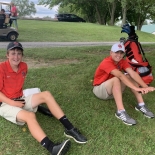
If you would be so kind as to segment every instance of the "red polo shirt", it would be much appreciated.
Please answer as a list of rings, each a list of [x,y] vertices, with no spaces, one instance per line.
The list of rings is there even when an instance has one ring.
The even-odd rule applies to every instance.
[[[12,17],[13,15],[13,17],[17,17],[17,10],[16,6],[12,6],[11,9],[11,13],[13,13]]]
[[[27,72],[27,64],[23,62],[20,62],[18,71],[16,72],[13,71],[10,65],[9,61],[5,61],[5,62],[0,63],[0,90],[3,94],[9,98],[15,98],[19,97],[23,95],[23,91],[22,87],[23,87]]]
[[[111,73],[112,70],[117,69],[121,71],[125,71],[126,68],[131,68],[127,61],[124,59],[123,59],[116,64],[114,62],[111,57],[110,55],[109,57],[105,58],[100,64],[96,70],[94,77],[93,85],[95,85],[93,86],[99,85],[107,80],[112,78],[113,77],[114,77]]]

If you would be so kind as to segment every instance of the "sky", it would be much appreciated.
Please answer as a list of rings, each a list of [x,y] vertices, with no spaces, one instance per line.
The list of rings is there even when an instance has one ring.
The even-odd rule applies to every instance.
[[[55,14],[57,14],[58,6],[53,7],[50,11],[50,8],[49,10],[47,5],[47,7],[41,5],[37,5],[38,1],[39,0],[29,0],[30,3],[31,1],[34,2],[36,10],[36,14],[31,16],[36,17],[40,17],[41,18],[47,16],[48,16],[52,18],[54,18]],[[0,0],[2,2],[10,3],[12,1],[10,0]]]

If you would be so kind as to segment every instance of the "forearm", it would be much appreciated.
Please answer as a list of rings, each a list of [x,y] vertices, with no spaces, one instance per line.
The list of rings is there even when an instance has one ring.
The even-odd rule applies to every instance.
[[[139,75],[139,74],[135,72],[134,74],[130,75],[133,80],[134,78],[134,81],[138,83],[138,84],[143,88],[149,87],[148,86],[142,79]]]
[[[125,85],[132,89],[136,90],[138,88],[125,76],[127,75],[122,74],[119,78]]]
[[[143,93],[141,94],[145,94],[147,93],[155,90],[155,88],[153,87],[149,87],[146,85],[138,74],[130,68],[127,68],[126,71],[128,74],[129,75],[125,75],[121,72],[117,70],[114,70],[110,73],[121,80],[125,85],[134,90],[139,92],[139,91]],[[139,88],[138,84],[142,87],[143,88]],[[126,77],[129,76],[130,76],[130,78]]]
[[[5,96],[1,91],[0,93],[0,101],[3,102],[8,103],[6,104],[13,105],[14,103],[14,101]]]

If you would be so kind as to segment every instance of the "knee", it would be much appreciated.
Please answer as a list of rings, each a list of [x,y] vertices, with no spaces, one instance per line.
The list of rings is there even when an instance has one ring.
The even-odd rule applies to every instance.
[[[28,112],[27,115],[27,122],[28,120],[32,120],[36,119],[36,116],[34,112]]]
[[[46,99],[51,98],[51,97],[54,98],[50,92],[48,91],[44,91],[43,93],[42,91],[42,96],[46,102]]]
[[[51,96],[51,93],[49,91],[46,91],[42,92],[45,97]]]
[[[119,78],[115,77],[113,79],[114,82],[119,83],[121,82]]]

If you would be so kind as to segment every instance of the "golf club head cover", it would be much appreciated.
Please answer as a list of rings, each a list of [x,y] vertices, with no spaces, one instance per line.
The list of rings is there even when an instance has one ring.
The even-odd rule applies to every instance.
[[[129,24],[124,24],[122,27],[121,33],[124,32],[128,34],[129,35],[131,31],[130,26]]]
[[[124,24],[122,27],[121,33],[124,32],[128,34],[129,39],[135,40],[138,41],[138,37],[136,33],[135,32],[135,26],[132,25],[131,27],[129,24]]]

